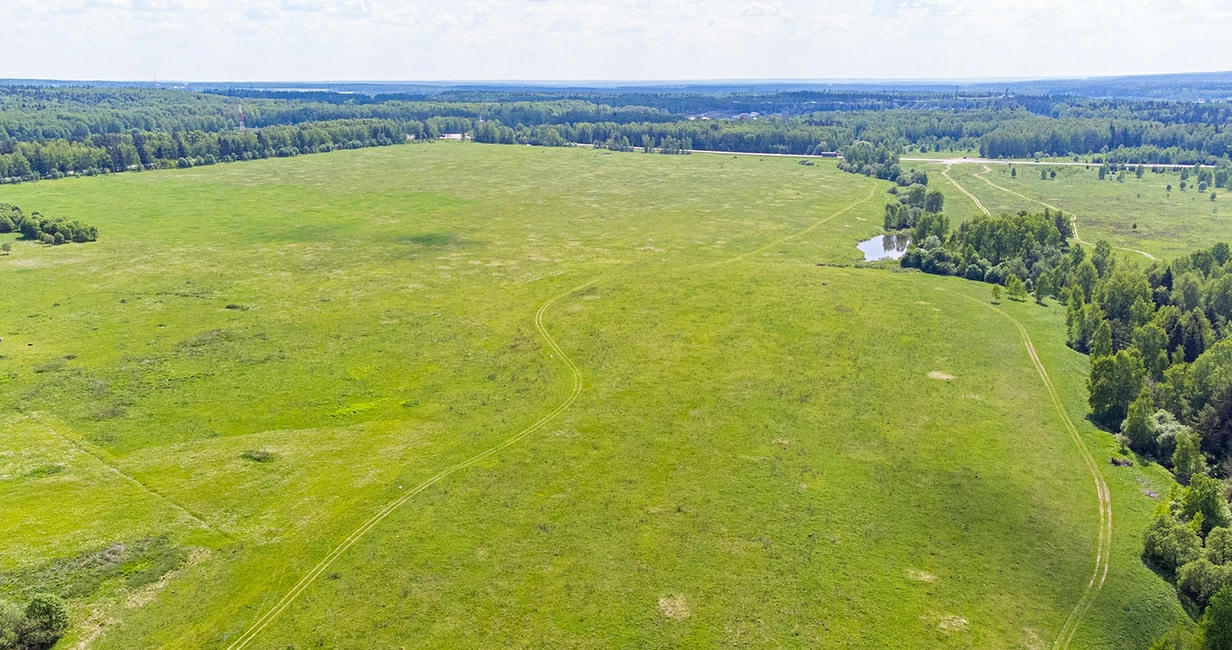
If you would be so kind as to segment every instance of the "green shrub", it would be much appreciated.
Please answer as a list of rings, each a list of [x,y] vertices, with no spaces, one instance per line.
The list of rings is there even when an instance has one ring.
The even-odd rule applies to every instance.
[[[1223,495],[1223,485],[1219,480],[1205,475],[1194,475],[1190,484],[1183,492],[1181,500],[1181,517],[1186,520],[1191,519],[1200,514],[1203,516],[1203,535],[1218,527],[1227,527],[1232,521],[1228,504]]]
[[[0,650],[15,650],[21,647],[21,636],[25,623],[25,615],[22,609],[18,605],[4,601],[0,601]]]
[[[1130,447],[1139,453],[1146,455],[1153,455],[1156,451],[1156,436],[1154,415],[1155,407],[1152,395],[1148,387],[1144,385],[1137,398],[1129,405],[1126,419],[1121,426],[1121,430],[1129,440]]]
[[[1232,585],[1232,567],[1216,565],[1204,558],[1200,558],[1181,567],[1177,572],[1177,587],[1179,591],[1200,606],[1205,606],[1215,594],[1227,587]]]
[[[1201,542],[1197,535],[1188,527],[1183,525],[1174,518],[1166,505],[1161,504],[1153,520],[1144,533],[1143,559],[1167,574],[1175,573],[1177,569],[1198,559],[1201,552]]]
[[[0,650],[34,650],[51,647],[63,634],[69,624],[68,610],[63,600],[56,596],[48,594],[38,594],[33,597],[23,610],[14,604],[0,600]]]
[[[1203,650],[1232,650],[1232,587],[1224,587],[1211,599],[1210,604],[1200,622],[1197,647]]]
[[[1222,527],[1216,527],[1209,532],[1205,541],[1204,557],[1214,564],[1223,565],[1232,563],[1232,528]]]

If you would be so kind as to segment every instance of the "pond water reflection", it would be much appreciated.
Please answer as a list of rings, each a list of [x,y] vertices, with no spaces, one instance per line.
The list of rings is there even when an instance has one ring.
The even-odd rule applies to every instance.
[[[906,233],[898,233],[879,236],[858,243],[858,248],[863,252],[865,261],[871,261],[887,259],[898,259],[902,257],[910,242],[910,236]]]

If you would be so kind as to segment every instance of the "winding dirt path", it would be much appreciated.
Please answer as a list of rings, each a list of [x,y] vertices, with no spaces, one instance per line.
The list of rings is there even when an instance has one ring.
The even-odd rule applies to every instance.
[[[541,428],[569,408],[580,395],[583,385],[581,371],[549,333],[543,323],[544,314],[555,302],[595,283],[595,279],[556,296],[544,303],[535,314],[535,326],[542,339],[554,353],[560,357],[572,376],[572,390],[566,399],[552,411],[533,424],[495,446],[462,462],[443,470],[387,504],[344,539],[297,583],[276,603],[229,646],[227,650],[242,650],[285,610],[324,572],[344,553],[374,527],[413,497],[445,478],[520,441]],[[837,217],[872,199],[879,188],[873,183],[867,196],[793,234],[778,239],[758,248],[720,262],[725,263],[735,262],[806,234]]]
[[[1026,329],[1019,321],[1004,311],[966,294],[960,294],[965,298],[978,302],[1010,320],[1018,330],[1032,362],[1048,392],[1053,405],[1082,456],[1094,480],[1099,504],[1099,532],[1093,573],[1078,602],[1071,611],[1052,646],[1053,650],[1066,650],[1076,634],[1083,617],[1090,608],[1105,582],[1109,570],[1112,539],[1112,516],[1110,491],[1093,457],[1064,407],[1059,395],[1037,353]],[[1058,208],[997,185],[983,176],[993,170],[988,166],[983,164],[984,170],[974,175],[991,186],[1028,201],[1037,203],[1057,212],[1064,212]],[[973,200],[986,215],[991,214],[974,196],[947,174],[950,169],[949,164],[942,173],[949,182]],[[1077,218],[1071,214],[1075,238],[1081,244],[1088,244],[1077,237]],[[1154,260],[1151,255],[1142,251],[1133,251]]]
[[[1113,528],[1110,490],[1094,458],[1063,405],[1060,396],[1038,355],[1027,330],[1019,321],[1003,310],[964,293],[949,291],[985,306],[1009,320],[1018,330],[1030,358],[1047,390],[1054,407],[1075,445],[1078,449],[1095,483],[1099,509],[1099,529],[1094,570],[1078,602],[1071,611],[1052,645],[1053,650],[1066,650],[1076,634],[1083,617],[1094,602],[1105,582],[1109,571]]]
[[[278,601],[275,605],[256,621],[227,648],[231,650],[238,650],[248,645],[274,620],[298,598],[336,559],[357,542],[370,530],[413,497],[445,478],[482,460],[520,441],[541,428],[569,408],[580,395],[583,385],[581,372],[572,360],[549,333],[543,323],[543,317],[548,308],[561,299],[593,284],[595,279],[551,298],[540,307],[536,314],[534,322],[536,329],[545,343],[562,361],[572,375],[572,390],[563,402],[536,422],[496,445],[464,461],[443,470],[387,504],[344,539]]]
[[[990,211],[980,202],[981,201],[951,177],[948,174],[951,168],[951,164],[947,164],[946,168],[940,173],[946,178],[948,182],[973,201],[980,210],[987,216],[991,216]]]
[[[571,407],[581,393],[583,386],[581,371],[550,334],[543,323],[544,314],[556,302],[595,283],[596,279],[562,293],[545,302],[536,313],[534,322],[537,331],[550,350],[562,360],[572,377],[572,388],[565,400],[541,419],[498,444],[464,461],[443,470],[387,504],[347,536],[281,598],[229,646],[227,650],[240,650],[250,644],[260,633],[297,600],[302,593],[344,553],[374,527],[415,496],[449,476],[499,452],[537,431]],[[1102,588],[1108,574],[1112,535],[1111,504],[1110,493],[1094,459],[1062,404],[1060,397],[1037,353],[1025,327],[1006,312],[966,294],[950,291],[988,307],[1011,321],[1018,330],[1030,357],[1046,388],[1056,410],[1094,478],[1099,506],[1099,532],[1094,571],[1079,601],[1069,615],[1052,646],[1053,650],[1066,650],[1077,632],[1079,624]],[[775,240],[758,248],[719,262],[725,264],[739,261],[801,236],[869,201],[875,196],[877,188],[874,184],[867,196],[817,221],[800,231]],[[973,200],[986,215],[990,213],[979,200],[948,175],[948,165],[943,175],[957,188]]]
[[[992,168],[985,164],[982,171],[973,175],[992,187],[1027,201],[1035,203],[1060,213],[1064,214],[1064,210],[1040,200],[1032,198],[994,183],[984,176],[992,171]],[[1079,235],[1077,215],[1071,212],[1070,217],[1074,238],[1081,245],[1093,246],[1093,243],[1082,240]],[[1152,261],[1158,260],[1152,254],[1136,249],[1121,247],[1113,247],[1117,249],[1141,255]]]

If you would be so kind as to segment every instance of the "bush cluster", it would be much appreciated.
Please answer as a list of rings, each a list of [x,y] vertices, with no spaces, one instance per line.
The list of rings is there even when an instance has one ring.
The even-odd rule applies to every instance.
[[[40,594],[33,597],[24,608],[10,602],[0,601],[0,650],[42,650],[50,647],[61,637],[68,626],[69,620],[68,610],[64,602],[56,595]]]
[[[913,243],[900,261],[903,268],[917,268],[929,273],[954,276],[1006,286],[1011,299],[1023,299],[1027,292],[1035,292],[1038,299],[1056,294],[1057,278],[1065,276],[1084,256],[1081,248],[1070,249],[1067,242],[1070,233],[1069,222],[1059,213],[1004,215],[988,217],[980,216],[962,224],[957,230],[951,232],[948,220],[942,214],[929,212],[926,206],[917,218],[912,231]],[[887,225],[893,214],[901,215],[902,207],[887,206]],[[934,204],[939,208],[944,204],[939,195]],[[924,201],[931,201],[931,192]]]
[[[69,243],[82,243],[96,241],[98,236],[97,228],[75,220],[71,220],[61,217],[48,217],[34,211],[27,216],[19,207],[8,204],[0,203],[0,233],[20,232],[24,239],[54,245]]]

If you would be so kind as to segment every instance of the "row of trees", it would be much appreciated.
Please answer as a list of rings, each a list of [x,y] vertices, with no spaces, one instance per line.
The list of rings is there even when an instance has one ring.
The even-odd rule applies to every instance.
[[[898,155],[907,150],[935,150],[978,146],[990,157],[1094,154],[1111,163],[1188,164],[1220,161],[1232,153],[1232,135],[1222,128],[1229,108],[1160,102],[1132,102],[1040,97],[961,99],[933,93],[732,93],[719,90],[712,94],[489,91],[447,91],[418,97],[236,91],[243,98],[159,89],[0,87],[0,178],[33,178],[164,165],[168,161],[230,161],[380,145],[453,133],[472,133],[479,142],[560,146],[572,143],[644,147],[648,138],[656,149],[795,154],[842,151],[844,169],[909,185],[918,180],[903,180]],[[757,119],[723,119],[738,111],[763,113]],[[249,131],[240,131],[236,103],[241,101]]]
[[[936,150],[979,146],[982,156],[997,157],[1097,155],[1108,162],[1158,164],[1214,164],[1232,154],[1232,136],[1219,125],[1200,123],[1165,124],[1129,119],[1121,125],[1094,118],[1046,118],[1019,111],[1000,113],[981,109],[959,114],[899,110],[895,111],[815,114],[795,117],[771,116],[753,120],[656,120],[652,122],[566,122],[553,125],[564,140],[576,143],[606,142],[614,135],[638,143],[645,134],[658,141],[667,136],[691,139],[699,149],[764,153],[807,154],[821,150],[842,150],[844,157],[861,166],[880,165],[885,169],[899,161],[891,156],[909,149]],[[527,136],[518,134],[540,125],[516,124],[502,139],[492,136],[489,126],[481,136],[479,121],[475,121],[476,140],[490,142],[527,142]],[[892,178],[890,173],[874,168],[867,175]]]
[[[1225,130],[1220,123],[1193,122],[1169,124],[1139,119],[1115,120],[1096,118],[1049,118],[1033,116],[1004,122],[980,137],[980,154],[994,158],[1019,158],[1039,155],[1060,156],[1101,153],[1110,161],[1155,164],[1174,164],[1211,163],[1232,153],[1232,133]]]
[[[211,163],[295,155],[374,146],[386,146],[405,142],[409,138],[439,137],[436,124],[415,122],[399,123],[389,120],[343,120],[332,122],[317,122],[242,131],[208,132],[134,132],[90,137],[84,141],[52,140],[44,142],[13,142],[6,153],[0,153],[0,179],[18,180],[59,177],[71,173],[119,172],[132,168],[166,166],[184,160]]]
[[[799,120],[765,119],[761,120],[700,120],[657,123],[566,123],[547,127],[518,124],[512,127],[506,126],[499,121],[486,120],[473,126],[474,140],[479,142],[517,144],[537,144],[536,140],[542,141],[549,130],[560,138],[546,138],[560,146],[568,144],[589,144],[627,141],[632,146],[643,146],[647,138],[659,149],[670,139],[676,143],[688,141],[692,149],[756,153],[812,154],[822,142],[844,144],[854,141],[851,133],[840,127],[810,126]]]
[[[61,217],[47,217],[35,211],[26,216],[19,207],[10,204],[0,203],[0,233],[20,232],[24,239],[55,245],[70,243],[83,243],[97,240],[98,232],[96,227],[87,225],[75,220],[71,220]]]

